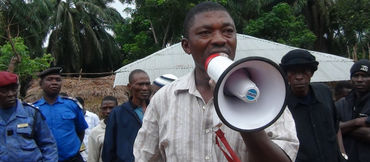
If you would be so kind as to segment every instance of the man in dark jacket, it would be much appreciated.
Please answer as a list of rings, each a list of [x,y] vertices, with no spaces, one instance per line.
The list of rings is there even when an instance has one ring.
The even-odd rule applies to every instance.
[[[107,125],[106,130],[103,148],[102,159],[105,162],[119,161],[120,162],[133,162],[135,159],[133,153],[133,145],[138,131],[141,127],[142,123],[142,119],[148,103],[151,92],[150,88],[151,84],[149,77],[146,72],[140,69],[136,69],[129,74],[129,83],[127,86],[130,92],[130,96],[129,101],[113,109],[109,116]]]
[[[347,97],[343,98],[336,102],[337,111],[340,122],[340,128],[343,134],[343,138],[344,146],[349,158],[349,162],[370,162],[370,95],[370,90],[369,92],[370,84],[370,64],[369,60],[360,60],[353,65],[350,70],[351,78],[351,82],[354,88]]]
[[[318,63],[313,55],[305,50],[298,49],[288,52],[282,59],[280,65],[286,73],[290,89],[290,93],[287,105],[292,114],[296,124],[297,135],[300,143],[299,150],[297,155],[296,162],[338,162],[341,158],[339,148],[336,136],[338,130],[338,126],[333,99],[332,98],[331,92],[328,87],[323,84],[311,84],[310,82],[311,78],[318,67]]]

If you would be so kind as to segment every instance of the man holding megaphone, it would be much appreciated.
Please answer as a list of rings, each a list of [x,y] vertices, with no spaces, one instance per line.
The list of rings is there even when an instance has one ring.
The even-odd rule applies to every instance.
[[[213,90],[209,84],[210,78],[207,73],[204,66],[207,58],[215,53],[222,53],[231,59],[234,59],[236,47],[236,30],[233,19],[223,6],[213,2],[204,2],[199,4],[190,10],[187,15],[184,22],[184,37],[182,41],[182,46],[185,52],[193,57],[195,65],[194,71],[164,87],[153,96],[143,120],[143,124],[135,140],[134,149],[135,161],[168,161],[172,162],[181,161],[208,161],[212,162],[221,161],[253,161],[270,162],[289,161],[294,160],[297,152],[298,142],[295,132],[295,127],[293,119],[287,108],[278,121],[269,128],[255,132],[238,132],[218,123],[218,119],[215,113],[213,94]],[[217,130],[222,130],[220,140],[215,139]],[[224,142],[225,138],[229,143]]]

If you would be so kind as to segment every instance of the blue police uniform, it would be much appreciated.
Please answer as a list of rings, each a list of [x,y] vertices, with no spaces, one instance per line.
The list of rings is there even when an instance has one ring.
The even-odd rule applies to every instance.
[[[6,122],[3,118],[0,118],[0,161],[30,161],[34,162],[39,161],[52,161],[54,162],[58,160],[58,155],[56,143],[54,138],[49,128],[48,127],[44,117],[37,108],[32,105],[26,103],[22,103],[19,99],[16,105],[15,110],[10,116]]]
[[[82,108],[79,104],[78,101],[73,98],[68,97],[58,96],[55,103],[51,105],[46,102],[44,98],[42,98],[34,103],[34,105],[38,106],[41,112],[46,116],[46,120],[48,125],[52,132],[56,141],[58,149],[59,159],[61,161],[66,160],[77,155],[81,146],[81,142],[78,136],[77,132],[81,132],[85,130],[88,126],[84,118]]]

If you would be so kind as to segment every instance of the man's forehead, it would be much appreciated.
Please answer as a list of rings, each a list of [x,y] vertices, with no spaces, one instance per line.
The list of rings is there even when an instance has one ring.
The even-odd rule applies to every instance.
[[[146,81],[150,82],[149,76],[145,73],[137,73],[133,75],[133,81],[136,82],[146,82]]]
[[[233,19],[231,17],[228,12],[221,10],[214,10],[212,11],[206,11],[198,13],[193,17],[192,22],[190,27],[199,26],[206,23],[206,20],[208,20],[208,18],[215,16],[227,18],[228,19],[222,19],[223,21],[228,20],[230,20],[223,23],[230,25],[234,25]]]
[[[57,74],[52,74],[45,76],[45,78],[61,78],[61,75]]]
[[[111,104],[115,105],[115,101],[111,100],[106,100],[102,101],[102,104],[100,105],[105,106],[110,106]]]

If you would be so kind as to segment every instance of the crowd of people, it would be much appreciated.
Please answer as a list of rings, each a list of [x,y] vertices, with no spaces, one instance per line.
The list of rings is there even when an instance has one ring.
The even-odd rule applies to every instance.
[[[370,81],[369,60],[364,59],[355,62],[348,73],[351,79],[349,87],[341,82],[335,90],[335,99],[328,86],[322,83],[311,83],[311,79],[320,64],[309,51],[298,49],[290,51],[281,58],[280,66],[290,87],[287,99],[287,107],[277,121],[269,127],[263,130],[247,132],[234,130],[222,124],[215,122],[215,113],[213,93],[214,83],[207,74],[204,65],[208,56],[218,52],[233,60],[236,54],[236,30],[234,22],[229,13],[222,5],[214,2],[203,2],[190,9],[184,21],[184,31],[181,43],[184,51],[192,57],[195,64],[194,70],[180,78],[170,74],[162,75],[151,82],[148,73],[138,68],[130,72],[127,87],[130,93],[129,100],[120,105],[114,96],[106,96],[101,100],[100,113],[101,119],[95,114],[85,109],[83,98],[59,94],[62,86],[61,67],[52,67],[38,74],[40,79],[39,84],[43,93],[42,97],[32,104],[23,102],[17,97],[19,84],[17,75],[9,72],[0,72],[0,161],[23,161],[103,162],[191,161],[229,161],[286,162],[290,161],[303,162],[370,162]],[[215,131],[222,132],[222,136],[226,142],[218,143]]]

